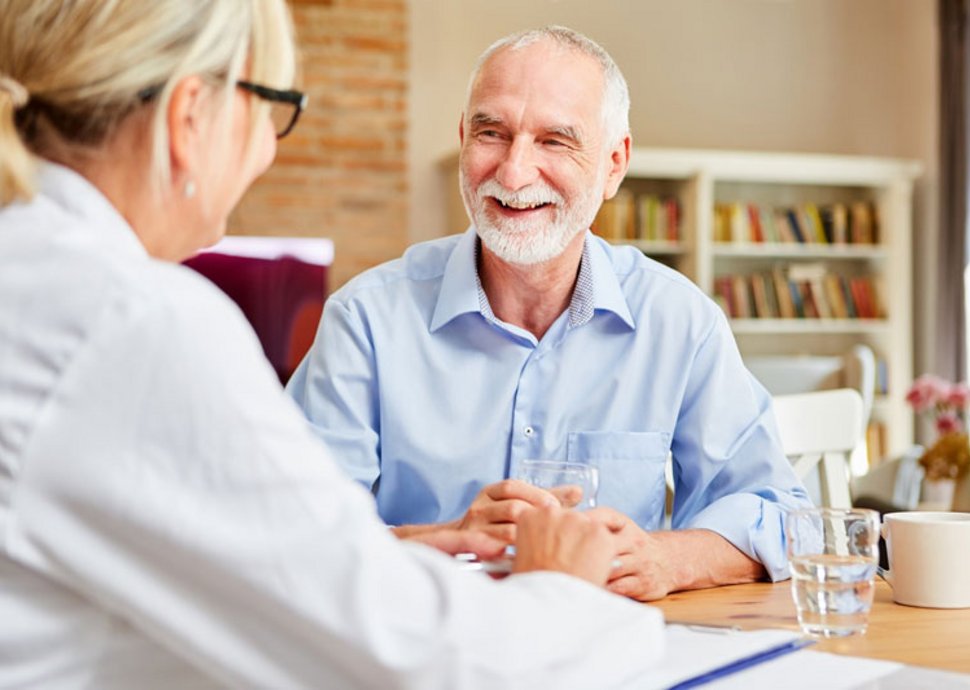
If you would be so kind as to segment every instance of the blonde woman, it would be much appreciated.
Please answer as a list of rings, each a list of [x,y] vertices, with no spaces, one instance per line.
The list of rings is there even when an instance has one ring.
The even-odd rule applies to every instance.
[[[283,0],[5,0],[0,25],[0,687],[367,687],[611,687],[640,673],[661,651],[658,613],[602,591],[615,545],[605,528],[556,507],[535,510],[520,524],[515,574],[501,582],[457,569],[452,559],[427,546],[396,540],[375,515],[372,497],[341,474],[281,390],[246,321],[224,296],[176,262],[220,238],[232,206],[275,156],[275,139],[291,129],[306,101],[291,89],[295,56]],[[482,534],[435,536],[435,546],[494,556],[499,547]]]

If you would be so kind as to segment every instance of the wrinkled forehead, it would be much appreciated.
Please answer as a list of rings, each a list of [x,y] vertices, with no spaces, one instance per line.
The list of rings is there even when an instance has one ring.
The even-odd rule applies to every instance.
[[[465,114],[468,121],[482,117],[518,120],[540,118],[548,125],[580,127],[585,130],[602,126],[603,100],[605,83],[602,67],[595,59],[575,49],[546,40],[537,42],[520,48],[505,48],[492,55],[482,66],[471,87]]]

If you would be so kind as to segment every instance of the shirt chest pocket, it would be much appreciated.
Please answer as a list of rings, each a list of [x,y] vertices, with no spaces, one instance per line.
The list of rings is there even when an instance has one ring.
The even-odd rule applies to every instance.
[[[567,460],[596,466],[599,471],[598,505],[612,508],[626,514],[646,529],[656,529],[662,524],[666,492],[664,469],[670,446],[670,434],[666,432],[570,432],[567,437]]]

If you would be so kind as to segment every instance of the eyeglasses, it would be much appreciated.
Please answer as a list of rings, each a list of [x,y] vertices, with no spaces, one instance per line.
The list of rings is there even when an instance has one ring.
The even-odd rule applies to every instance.
[[[280,90],[246,81],[238,80],[236,86],[255,95],[270,104],[270,116],[277,139],[281,139],[291,132],[303,110],[307,107],[308,97],[305,93],[295,90]],[[162,84],[143,89],[137,95],[142,102],[148,102],[155,98],[162,90]]]
[[[302,111],[307,107],[308,97],[305,93],[295,90],[279,90],[242,80],[236,82],[237,87],[250,92],[269,103],[270,107],[270,116],[276,135],[277,139],[282,139],[293,129]]]

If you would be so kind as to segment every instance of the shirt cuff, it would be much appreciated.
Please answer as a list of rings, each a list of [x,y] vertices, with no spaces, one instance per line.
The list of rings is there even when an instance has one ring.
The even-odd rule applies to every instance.
[[[763,564],[771,580],[775,582],[789,578],[790,574],[786,552],[785,519],[787,508],[779,504],[749,493],[741,493],[722,497],[708,506],[695,516],[686,527],[693,529],[706,529],[717,533],[751,558]]]

